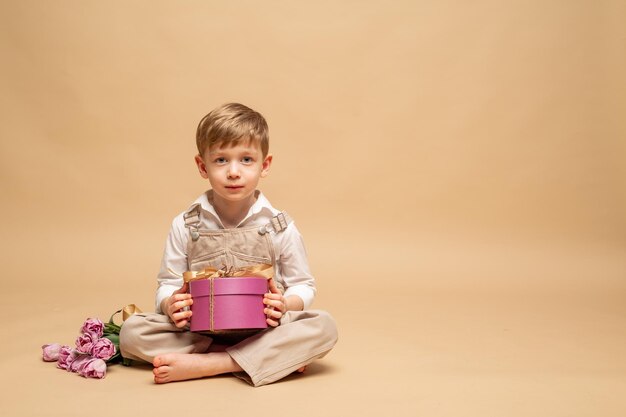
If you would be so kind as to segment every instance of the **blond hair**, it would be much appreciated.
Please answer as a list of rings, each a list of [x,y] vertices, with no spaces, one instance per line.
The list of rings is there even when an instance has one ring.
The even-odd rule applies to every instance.
[[[216,145],[219,147],[236,145],[242,143],[258,143],[261,147],[263,157],[267,156],[269,148],[269,129],[266,121],[261,114],[239,103],[227,103],[216,108],[201,119],[198,125],[196,135],[196,144],[201,157],[205,151]]]

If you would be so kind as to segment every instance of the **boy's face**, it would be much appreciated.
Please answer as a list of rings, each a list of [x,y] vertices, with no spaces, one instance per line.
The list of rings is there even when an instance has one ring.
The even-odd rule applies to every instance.
[[[204,155],[196,155],[195,160],[202,177],[209,180],[214,193],[214,197],[223,199],[229,202],[250,202],[254,199],[254,195],[259,179],[267,175],[272,161],[272,155],[263,156],[260,144],[251,142],[232,146],[220,147],[214,146],[206,150]]]

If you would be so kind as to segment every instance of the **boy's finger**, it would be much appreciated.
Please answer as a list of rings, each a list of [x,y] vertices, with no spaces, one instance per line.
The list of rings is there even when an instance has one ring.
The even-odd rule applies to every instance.
[[[183,311],[175,313],[172,315],[175,320],[180,320],[185,319],[191,317],[192,313],[189,309],[188,311]]]
[[[263,303],[267,305],[268,304],[278,302],[280,302],[280,299],[278,298],[271,298],[267,297],[263,299]]]
[[[188,322],[188,320],[183,320],[181,321],[175,322],[175,326],[178,328],[182,328],[186,326]]]
[[[284,313],[285,311],[286,313],[287,309],[286,300],[282,298],[280,299],[269,303],[274,307]]]
[[[174,313],[172,316],[172,317],[176,323],[182,320],[185,320],[191,317],[192,313],[191,311],[183,311],[185,312]]]
[[[268,283],[269,285],[269,289],[272,294],[281,294],[280,290],[277,287],[275,282],[273,278],[271,279],[270,279]]]
[[[264,304],[276,303],[281,304],[285,304],[284,298],[281,295],[277,294],[273,294],[273,296],[263,298],[265,299],[263,300]]]
[[[170,305],[168,309],[168,310],[170,317],[174,317],[174,316],[182,311],[183,313],[184,311],[183,310],[187,305],[191,305],[193,301],[189,300],[185,300],[187,301],[182,301],[176,302]]]
[[[271,317],[278,319],[280,319],[281,318],[283,314],[280,310],[266,309],[265,308],[265,313],[268,318]]]

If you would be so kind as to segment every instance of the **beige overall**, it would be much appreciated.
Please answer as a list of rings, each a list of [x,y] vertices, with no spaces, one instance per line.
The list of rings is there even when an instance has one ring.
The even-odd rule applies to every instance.
[[[337,332],[334,320],[328,313],[318,310],[288,311],[282,318],[278,327],[246,334],[222,336],[190,332],[188,328],[180,329],[174,326],[167,315],[152,313],[135,314],[124,322],[120,336],[120,350],[125,358],[150,362],[158,355],[168,353],[203,353],[209,351],[212,343],[228,344],[227,352],[245,372],[235,374],[255,386],[259,386],[275,382],[328,353],[337,342]],[[188,250],[188,270],[199,271],[210,265],[216,268],[229,267],[239,267],[262,263],[276,265],[276,257],[268,225],[264,231],[258,227],[212,230],[202,229],[199,208],[193,207],[185,216],[186,225],[190,231]],[[275,226],[271,233],[279,233],[284,229]],[[276,216],[273,220],[276,225]]]

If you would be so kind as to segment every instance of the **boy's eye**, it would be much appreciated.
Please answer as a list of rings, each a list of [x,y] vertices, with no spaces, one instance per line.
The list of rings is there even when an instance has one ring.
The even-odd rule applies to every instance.
[[[216,158],[214,162],[218,164],[222,164],[227,162],[225,158],[223,158],[219,157],[221,158]]]
[[[250,157],[243,157],[242,160],[243,163],[248,164],[253,162],[253,159]]]

